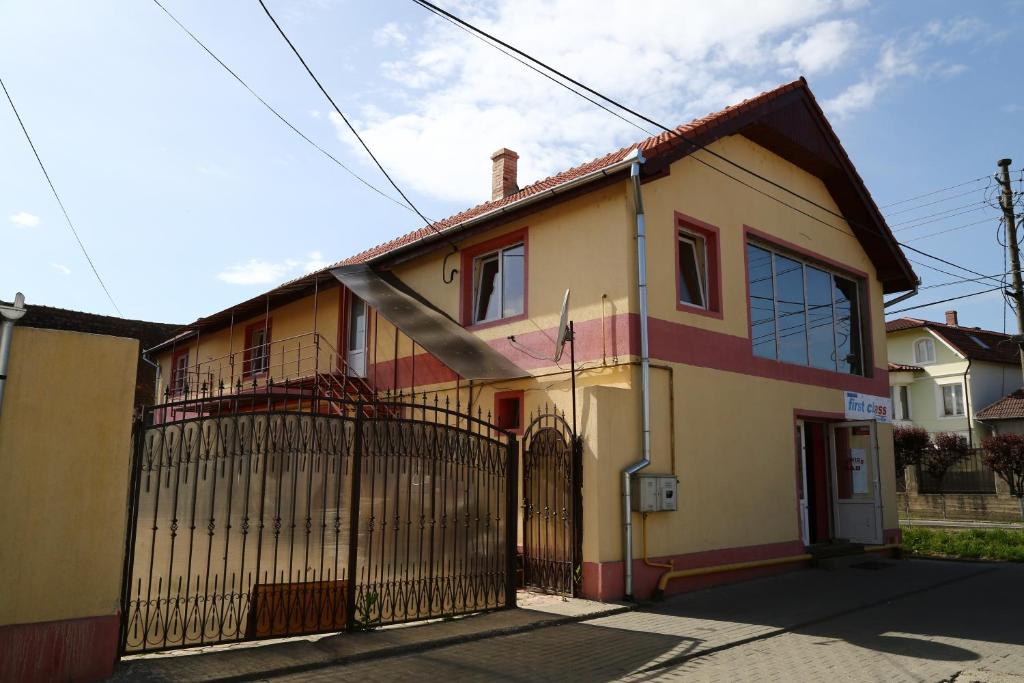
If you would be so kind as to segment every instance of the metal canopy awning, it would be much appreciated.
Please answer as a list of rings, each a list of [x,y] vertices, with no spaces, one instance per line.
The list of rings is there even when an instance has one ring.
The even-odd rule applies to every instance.
[[[483,380],[514,379],[529,376],[528,372],[517,366],[486,343],[443,314],[400,289],[363,264],[334,268],[331,273],[346,287],[365,301],[381,315],[452,370],[465,379]]]

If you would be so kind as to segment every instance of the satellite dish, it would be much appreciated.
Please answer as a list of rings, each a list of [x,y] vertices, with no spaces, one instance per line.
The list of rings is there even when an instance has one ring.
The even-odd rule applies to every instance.
[[[568,338],[569,331],[568,324],[568,309],[570,294],[570,289],[567,288],[564,295],[561,311],[560,320],[555,346],[555,353],[553,359],[557,363],[563,354],[564,345]]]

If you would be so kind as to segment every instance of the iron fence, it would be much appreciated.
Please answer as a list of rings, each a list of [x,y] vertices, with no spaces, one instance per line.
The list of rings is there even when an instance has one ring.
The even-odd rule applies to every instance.
[[[983,449],[971,449],[967,456],[948,470],[941,481],[929,474],[925,468],[918,464],[917,468],[918,492],[924,494],[994,494],[996,490],[995,474],[985,463],[983,457]]]
[[[131,653],[230,641],[359,628],[515,606],[515,564],[517,444],[514,436],[493,426],[487,417],[440,396],[386,397],[373,401],[282,390],[271,385],[250,396],[216,394],[148,409],[135,434],[123,602],[122,651]]]

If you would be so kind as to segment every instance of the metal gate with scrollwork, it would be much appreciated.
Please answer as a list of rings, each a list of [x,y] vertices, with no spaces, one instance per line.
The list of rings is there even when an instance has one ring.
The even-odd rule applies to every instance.
[[[581,581],[582,510],[581,499],[582,471],[582,447],[562,413],[546,410],[531,420],[523,435],[523,462],[522,475],[523,497],[523,583],[527,588],[569,596],[577,594]]]
[[[515,573],[517,446],[515,436],[439,397],[398,397],[376,401],[341,399],[274,385],[258,395],[220,395],[150,407],[135,432],[122,612],[121,651],[131,653],[241,640],[355,629],[515,606]]]

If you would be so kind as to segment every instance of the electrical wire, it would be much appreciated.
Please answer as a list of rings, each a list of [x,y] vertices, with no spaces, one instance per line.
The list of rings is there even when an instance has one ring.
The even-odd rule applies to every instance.
[[[2,78],[0,78],[0,85],[12,109],[28,143],[51,190],[79,247],[86,259],[93,273],[111,304],[119,316],[123,315],[102,278],[71,219],[69,214],[55,187],[35,145]]]
[[[241,77],[222,60],[158,0],[152,0],[158,7],[184,32],[268,110],[291,130],[358,181],[384,198],[409,211],[414,211],[414,209],[384,192],[362,177],[301,131],[248,85]]]
[[[678,129],[672,129],[632,109],[571,77],[540,60],[426,0],[411,0],[416,4],[439,17],[448,19],[485,38],[493,44],[506,48],[564,80],[556,83],[582,97],[580,93],[567,84],[571,84],[631,115],[658,128],[689,145],[693,152],[702,151],[726,163],[823,211],[844,221],[849,225],[864,228],[846,217],[789,188],[745,167],[698,142],[691,140]],[[852,233],[792,205],[779,198],[751,185],[694,155],[695,160],[716,171],[805,216],[841,233],[856,237]],[[975,275],[980,273],[896,241],[898,245]],[[981,180],[988,176],[984,176],[937,192],[943,191]],[[911,199],[919,198],[935,193],[928,193]]]
[[[940,304],[993,292],[1002,289],[1001,286],[989,289],[931,302],[903,308],[890,311],[886,311],[886,315],[890,315]]]
[[[984,175],[977,178],[944,188],[922,194],[902,200],[894,202],[884,205],[880,208],[887,208],[899,205],[923,198],[935,195],[949,190],[958,188],[991,177],[988,175]]]
[[[959,198],[965,196],[978,192],[978,187],[964,192],[959,193],[940,199],[892,212],[886,214],[886,218],[893,216],[914,211],[919,210],[925,207],[931,206],[949,201],[955,198]]]
[[[990,218],[987,218],[982,220],[951,228],[908,239],[907,241],[917,241],[930,238],[952,232],[983,224],[988,224],[994,219]]]
[[[257,0],[270,21],[298,59],[307,73],[366,152],[390,184],[408,205],[424,222],[426,227],[447,241],[452,248],[457,250],[455,243],[448,237],[434,226],[433,222],[424,215],[409,198],[387,171],[355,128],[313,72],[306,61],[272,14],[263,0]]]

